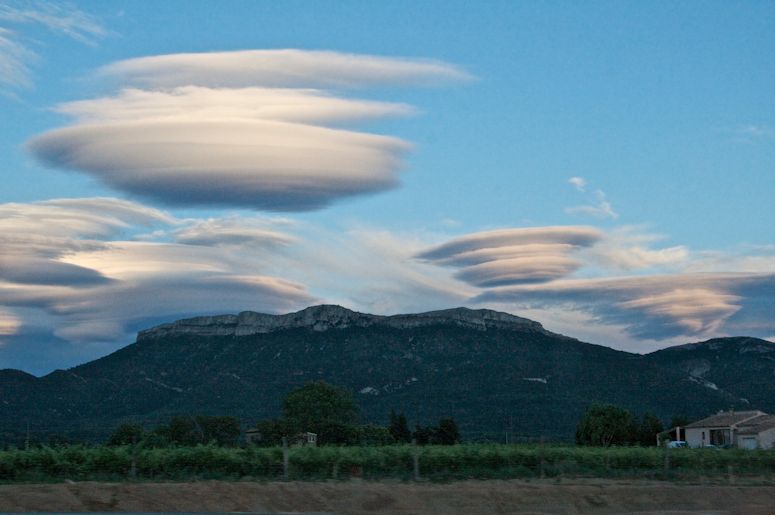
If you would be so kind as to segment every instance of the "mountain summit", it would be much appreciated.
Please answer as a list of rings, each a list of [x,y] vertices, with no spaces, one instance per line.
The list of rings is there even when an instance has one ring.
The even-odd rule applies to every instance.
[[[775,410],[775,344],[763,340],[726,338],[664,350],[644,356],[586,343],[547,331],[538,322],[501,312],[463,308],[389,316],[358,313],[339,306],[323,305],[280,316],[246,311],[236,315],[203,316],[165,324],[140,332],[136,342],[102,358],[68,370],[60,370],[39,378],[16,371],[0,371],[0,441],[21,441],[27,428],[42,438],[53,432],[96,441],[105,437],[118,423],[131,421],[154,425],[175,414],[221,414],[239,417],[246,426],[279,415],[281,397],[309,381],[323,380],[353,390],[364,422],[385,423],[392,408],[407,415],[410,423],[436,423],[440,417],[453,416],[467,439],[498,440],[541,436],[552,439],[572,439],[577,421],[590,402],[614,403],[638,413],[653,412],[666,421],[676,414],[696,418],[727,408]]]
[[[506,313],[484,309],[474,310],[462,307],[416,314],[404,314],[389,316],[372,315],[356,312],[337,305],[318,305],[309,307],[297,312],[281,315],[274,315],[245,311],[235,315],[203,316],[181,320],[142,331],[138,334],[138,341],[180,335],[213,336],[246,336],[296,328],[308,328],[315,331],[326,331],[330,329],[342,329],[350,327],[364,327],[380,326],[407,329],[442,323],[449,323],[483,330],[496,327],[500,328],[531,329],[537,331],[544,331],[540,323]]]

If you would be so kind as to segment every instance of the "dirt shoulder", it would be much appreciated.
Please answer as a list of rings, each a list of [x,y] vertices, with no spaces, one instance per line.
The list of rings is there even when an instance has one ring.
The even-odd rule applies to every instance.
[[[231,512],[315,512],[350,514],[423,514],[588,513],[679,513],[696,512],[762,514],[775,514],[775,486],[683,485],[662,482],[589,480],[560,483],[545,481],[471,481],[442,483],[360,482],[238,482],[206,481],[186,483],[86,483],[0,485],[0,511],[82,511]]]

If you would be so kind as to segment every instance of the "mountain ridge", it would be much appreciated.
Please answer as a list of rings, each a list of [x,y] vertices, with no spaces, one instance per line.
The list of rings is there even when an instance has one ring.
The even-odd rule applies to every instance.
[[[639,414],[652,410],[666,422],[675,414],[699,418],[728,407],[775,412],[775,343],[747,337],[708,341],[642,355],[589,343],[545,330],[540,323],[498,311],[463,308],[389,316],[362,314],[338,306],[322,305],[281,316],[252,313],[185,319],[140,331],[136,342],[96,360],[40,377],[12,370],[0,371],[0,441],[17,441],[25,431],[19,425],[28,422],[33,434],[61,433],[88,440],[101,440],[119,423],[129,421],[155,425],[175,414],[213,414],[237,416],[247,425],[279,414],[281,397],[309,381],[324,380],[352,390],[366,423],[385,423],[391,408],[407,413],[410,423],[435,423],[440,417],[453,415],[467,439],[498,440],[506,435],[571,440],[579,416],[592,401],[618,404]]]
[[[530,328],[537,331],[545,331],[542,325],[538,322],[507,313],[484,309],[477,310],[461,307],[413,314],[375,315],[357,312],[338,305],[323,304],[308,307],[299,311],[286,314],[276,315],[247,311],[243,311],[236,315],[229,314],[188,318],[142,330],[138,334],[138,341],[181,334],[196,334],[202,336],[244,336],[294,328],[308,327],[316,331],[323,331],[354,326],[365,327],[376,325],[384,325],[403,329],[441,322],[447,322],[476,327],[485,330],[489,327],[517,325],[521,328]]]

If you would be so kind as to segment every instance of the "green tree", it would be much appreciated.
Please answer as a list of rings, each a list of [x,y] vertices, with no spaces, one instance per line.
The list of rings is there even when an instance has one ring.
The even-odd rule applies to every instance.
[[[204,441],[201,429],[194,417],[182,416],[175,416],[170,419],[169,424],[160,426],[155,429],[155,433],[170,444],[182,446],[192,446],[201,443]]]
[[[459,431],[454,419],[450,417],[451,418],[444,418],[440,420],[437,435],[438,443],[442,445],[452,445],[460,443],[461,439]]]
[[[309,383],[302,387],[294,389],[283,399],[282,408],[283,419],[292,433],[307,431],[317,433],[319,444],[334,443],[346,443],[356,437],[355,430],[358,419],[358,410],[350,391],[329,384],[323,381]]]
[[[642,446],[656,446],[657,444],[656,439],[658,434],[664,430],[661,420],[654,413],[646,413],[643,417],[638,429],[638,443]]]
[[[269,420],[264,420],[260,421],[255,425],[260,435],[257,441],[253,442],[257,445],[264,447],[278,446],[281,445],[282,438],[290,436],[290,432],[284,420],[280,419],[273,419]]]
[[[637,425],[631,413],[624,409],[613,405],[593,403],[586,411],[578,425],[576,433],[576,443],[582,445],[601,446],[606,447],[614,445],[624,445],[633,443],[637,436]]]
[[[673,416],[671,420],[669,429],[677,427],[685,427],[690,423],[690,419],[687,417],[682,415]]]
[[[141,424],[133,423],[125,423],[118,426],[112,433],[107,442],[107,446],[117,446],[134,444],[142,441],[146,437],[146,432],[144,428]]]
[[[394,410],[391,410],[390,419],[389,431],[396,443],[407,443],[411,442],[412,436],[411,432],[408,427],[406,416],[402,412],[399,416]]]
[[[423,445],[435,443],[436,432],[436,428],[430,426],[424,427],[419,424],[416,424],[415,431],[411,434],[417,445]]]
[[[203,443],[215,442],[218,446],[233,446],[237,444],[241,433],[239,419],[227,416],[197,416],[196,422],[201,433]]]
[[[395,443],[395,439],[391,434],[389,428],[370,424],[368,425],[364,425],[357,428],[357,440],[360,445],[369,446],[376,446],[389,445]]]

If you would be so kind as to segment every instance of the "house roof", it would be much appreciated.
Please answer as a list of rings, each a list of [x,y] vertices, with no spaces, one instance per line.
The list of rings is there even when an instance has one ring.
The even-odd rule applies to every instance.
[[[738,434],[756,434],[769,429],[775,428],[775,415],[762,415],[752,419],[738,426]]]
[[[688,428],[716,427],[730,426],[735,425],[753,418],[766,414],[758,410],[756,411],[733,411],[721,412],[701,420],[692,423],[685,426]]]

